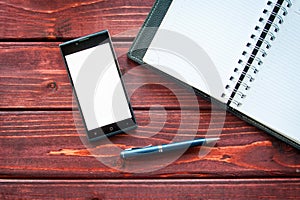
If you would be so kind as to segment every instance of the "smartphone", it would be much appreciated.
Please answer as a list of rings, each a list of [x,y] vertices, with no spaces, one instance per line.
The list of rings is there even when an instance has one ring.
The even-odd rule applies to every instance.
[[[61,51],[66,67],[77,103],[87,134],[88,139],[92,141],[123,132],[137,127],[136,121],[134,115],[130,102],[125,89],[118,63],[108,31],[105,30],[100,32],[89,35],[60,44]]]

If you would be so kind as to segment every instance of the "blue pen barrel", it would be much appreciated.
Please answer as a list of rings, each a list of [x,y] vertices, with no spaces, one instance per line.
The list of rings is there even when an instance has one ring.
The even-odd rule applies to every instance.
[[[217,141],[220,138],[209,138],[207,139],[198,139],[187,141],[178,142],[174,143],[166,144],[155,146],[150,146],[139,148],[134,148],[122,151],[120,155],[123,159],[132,157],[145,156],[147,155],[159,153],[172,151],[182,149],[186,149],[190,147],[199,146],[213,142]]]
[[[187,141],[172,143],[163,145],[163,147],[164,151],[173,150],[181,149],[197,146],[203,145],[203,142],[204,144],[206,140],[204,139],[199,139],[197,140]]]
[[[128,158],[132,157],[143,156],[149,154],[157,153],[159,152],[159,148],[156,146],[149,146],[151,147],[135,148],[131,149],[122,151],[120,155],[123,158]]]

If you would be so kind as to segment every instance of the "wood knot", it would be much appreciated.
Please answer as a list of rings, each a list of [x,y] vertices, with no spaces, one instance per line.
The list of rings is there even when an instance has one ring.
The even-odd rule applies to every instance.
[[[222,159],[222,160],[231,158],[231,156],[226,154],[224,155],[223,155],[221,159]]]
[[[47,84],[47,88],[54,89],[52,90],[57,90],[58,88],[57,83],[54,81],[51,82]]]

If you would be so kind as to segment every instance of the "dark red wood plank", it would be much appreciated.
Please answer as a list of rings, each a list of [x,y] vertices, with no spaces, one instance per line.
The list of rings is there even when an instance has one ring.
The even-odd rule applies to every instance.
[[[128,0],[124,1],[120,0],[108,1],[93,1],[89,0],[85,1],[71,0],[61,1],[55,0],[35,1],[25,0],[27,1],[12,0],[0,1],[0,31],[1,39],[13,40],[18,39],[47,39],[68,38],[72,38],[106,29],[108,29],[114,37],[129,37],[131,38],[136,36],[138,30],[143,23],[151,8],[155,0],[147,1]]]
[[[25,108],[28,109],[70,109],[72,106],[72,91],[65,67],[59,50],[58,43],[0,43],[0,92],[1,96],[0,101],[0,108],[9,109]],[[192,108],[199,105],[201,109],[205,109],[210,108],[210,103],[200,98],[197,99],[194,94],[179,86],[175,83],[141,66],[137,67],[137,64],[129,60],[126,55],[131,43],[114,43],[122,71],[125,77],[125,83],[129,92],[133,106],[140,108],[149,108],[150,106],[161,105],[167,108]]]
[[[226,179],[203,179],[155,180],[126,180],[122,179],[112,180],[0,180],[0,195],[1,199],[18,199],[22,196],[22,199],[98,199],[184,199],[266,199],[298,199],[300,195],[300,179],[292,178],[294,179],[255,179],[251,180],[243,179],[234,179],[230,180]]]
[[[194,121],[196,112],[187,110],[181,113],[177,111],[163,111],[157,110],[150,113],[146,111],[135,111],[139,126],[137,130],[111,137],[109,143],[105,141],[91,145],[84,145],[79,136],[85,138],[79,123],[78,128],[79,132],[75,130],[74,121],[80,120],[70,111],[56,111],[48,112],[44,111],[34,112],[0,112],[0,174],[1,178],[82,178],[132,178],[136,177],[143,178],[158,178],[209,177],[213,178],[232,177],[300,177],[300,153],[295,149],[251,126],[231,115],[227,115],[223,130],[219,128],[221,132],[220,140],[214,148],[192,148],[182,155],[178,153],[128,160],[124,162],[118,157],[121,149],[152,144],[156,145],[176,140],[182,140],[193,137],[196,131],[198,137],[204,137],[211,118],[216,118],[212,124],[216,127],[222,125],[221,113],[215,113],[212,117],[210,112],[202,112],[200,122]],[[177,133],[182,118],[190,119],[191,124],[185,124],[181,133]],[[198,154],[208,150],[208,154],[203,157]],[[199,126],[195,131],[193,123]]]

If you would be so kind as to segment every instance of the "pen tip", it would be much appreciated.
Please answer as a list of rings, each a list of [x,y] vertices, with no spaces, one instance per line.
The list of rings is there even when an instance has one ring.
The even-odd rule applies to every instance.
[[[214,143],[219,140],[221,139],[219,138],[206,138],[206,144],[210,144]]]

